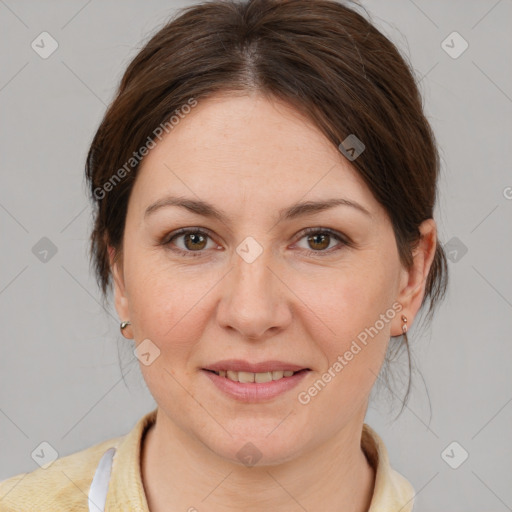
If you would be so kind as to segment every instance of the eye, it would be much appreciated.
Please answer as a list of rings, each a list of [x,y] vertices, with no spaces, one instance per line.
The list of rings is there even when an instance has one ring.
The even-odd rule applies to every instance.
[[[170,246],[170,249],[174,251],[185,255],[194,257],[197,256],[201,256],[204,250],[208,248],[207,243],[208,239],[212,240],[210,236],[206,231],[196,228],[183,228],[173,233],[163,241],[163,245]],[[182,239],[183,245],[181,248],[177,243],[177,247],[172,247],[172,241]],[[217,247],[217,245],[212,242],[215,247]]]
[[[306,236],[302,236],[300,240],[305,239],[309,247],[314,248],[311,250],[306,248],[306,254],[314,256],[323,256],[339,250],[345,246],[350,245],[349,241],[341,234],[329,228],[309,228],[303,231]],[[335,248],[329,248],[334,239],[341,243],[341,247]]]

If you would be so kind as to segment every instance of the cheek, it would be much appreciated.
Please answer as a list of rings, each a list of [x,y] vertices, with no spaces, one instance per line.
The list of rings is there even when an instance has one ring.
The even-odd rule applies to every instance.
[[[302,405],[307,401],[312,406],[308,413],[313,418],[324,418],[328,416],[332,425],[342,424],[349,417],[363,409],[382,365],[387,347],[392,317],[396,314],[391,307],[388,283],[384,280],[376,281],[374,274],[371,286],[365,279],[352,275],[338,282],[335,290],[323,295],[314,302],[312,308],[330,329],[321,329],[323,334],[319,336],[310,330],[309,335],[322,355],[323,363],[314,380],[299,390],[303,393],[299,398]]]
[[[337,273],[336,278],[324,284],[323,289],[318,288],[308,301],[312,307],[332,330],[334,339],[340,337],[345,340],[349,337],[356,337],[361,331],[375,323],[381,315],[391,308],[393,296],[393,284],[388,272],[379,263],[373,262],[371,266],[371,272],[363,270],[359,272],[357,268],[347,269]]]
[[[214,287],[216,279],[207,272],[191,272],[187,268],[170,264],[161,250],[133,252],[126,268],[127,288],[129,299],[129,307],[136,340],[150,339],[173,357],[191,348],[191,341],[199,339],[201,324],[200,320],[205,314],[206,302],[204,298],[208,290]]]
[[[329,372],[325,379],[331,379],[326,393],[321,393],[346,407],[358,397],[363,398],[370,391],[382,364],[390,337],[391,321],[397,313],[392,307],[393,301],[393,273],[386,266],[385,261],[367,261],[356,270],[356,266],[338,273],[337,278],[325,287],[325,292],[314,294],[308,303],[328,328],[321,328],[322,337],[315,336],[315,332],[310,332],[311,339],[316,341],[317,346],[324,355],[324,365],[323,372]]]

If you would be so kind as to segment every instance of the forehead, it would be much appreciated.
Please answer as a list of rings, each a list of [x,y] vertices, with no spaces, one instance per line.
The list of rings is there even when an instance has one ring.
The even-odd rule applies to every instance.
[[[273,203],[284,204],[304,200],[317,200],[338,195],[366,203],[369,210],[378,207],[369,189],[338,149],[306,118],[286,104],[255,93],[234,95],[220,94],[201,101],[175,124],[173,129],[163,137],[142,161],[132,195],[140,209],[168,193],[192,195],[223,207],[239,200],[272,207]]]

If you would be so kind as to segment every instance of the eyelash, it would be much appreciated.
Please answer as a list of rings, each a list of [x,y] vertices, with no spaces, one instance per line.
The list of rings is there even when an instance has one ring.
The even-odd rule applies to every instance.
[[[343,247],[353,245],[346,237],[335,231],[329,228],[306,228],[301,234],[297,241],[299,241],[307,235],[316,234],[327,234],[336,239],[343,245],[339,248],[333,248],[326,250],[315,251],[306,249],[304,250],[308,256],[319,257],[324,257],[342,249]],[[188,234],[198,234],[212,239],[207,230],[196,228],[181,228],[163,239],[164,240],[160,243],[165,246],[170,246],[171,242],[180,236]],[[204,255],[204,250],[196,251],[187,251],[177,248],[169,248],[173,251],[188,257],[199,257]]]

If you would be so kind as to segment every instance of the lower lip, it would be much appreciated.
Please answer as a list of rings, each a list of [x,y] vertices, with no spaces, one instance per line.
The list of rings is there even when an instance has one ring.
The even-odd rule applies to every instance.
[[[213,372],[202,369],[202,372],[222,391],[233,399],[244,402],[259,402],[266,401],[278,396],[295,387],[309,372],[309,370],[304,370],[296,373],[289,377],[284,377],[278,380],[262,383],[242,383],[233,381],[225,377],[222,377]]]

